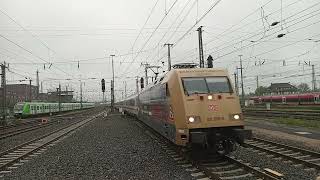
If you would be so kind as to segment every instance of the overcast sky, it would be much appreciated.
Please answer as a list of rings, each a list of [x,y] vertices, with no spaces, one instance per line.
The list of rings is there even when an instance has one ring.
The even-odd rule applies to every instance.
[[[43,92],[57,87],[59,83],[65,88],[73,89],[77,98],[79,94],[80,78],[84,84],[84,95],[87,100],[93,101],[102,100],[100,84],[101,78],[105,78],[109,82],[112,78],[110,55],[114,54],[117,97],[121,98],[125,81],[129,94],[135,91],[135,76],[143,76],[142,62],[161,66],[160,72],[167,69],[167,49],[163,47],[163,43],[173,43],[172,51],[172,64],[183,62],[198,62],[198,50],[197,27],[203,26],[203,40],[206,59],[209,54],[213,55],[215,67],[227,68],[232,78],[239,61],[240,53],[243,59],[245,88],[246,92],[254,91],[256,87],[256,77],[259,76],[259,85],[269,86],[271,82],[289,82],[295,85],[306,81],[311,87],[311,66],[306,65],[304,61],[315,65],[315,71],[319,80],[319,43],[320,38],[319,25],[320,2],[316,0],[282,0],[282,5],[280,0],[223,0],[219,1],[207,0],[119,0],[115,1],[105,0],[30,0],[26,1],[16,0],[0,0],[0,59],[10,64],[8,75],[8,83],[13,83],[26,78],[32,78],[34,85],[37,69],[43,84]],[[270,26],[274,22],[281,22],[274,26]],[[281,38],[276,37],[280,34],[286,34]],[[209,11],[212,5],[219,3]],[[109,83],[106,90],[110,89]],[[154,74],[150,71],[149,76]]]

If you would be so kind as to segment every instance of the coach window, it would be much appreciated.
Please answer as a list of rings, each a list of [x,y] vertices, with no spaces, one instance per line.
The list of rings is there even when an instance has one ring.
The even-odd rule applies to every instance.
[[[37,106],[37,110],[39,110],[39,106]]]

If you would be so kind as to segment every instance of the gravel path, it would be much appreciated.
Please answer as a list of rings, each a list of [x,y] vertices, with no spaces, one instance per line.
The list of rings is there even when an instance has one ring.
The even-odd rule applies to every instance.
[[[14,170],[9,174],[5,176],[5,179],[193,179],[183,168],[176,165],[174,160],[167,155],[154,141],[151,137],[146,134],[142,129],[129,119],[125,119],[118,115],[112,115],[107,118],[100,118],[80,129],[56,145],[49,148],[42,154]]]

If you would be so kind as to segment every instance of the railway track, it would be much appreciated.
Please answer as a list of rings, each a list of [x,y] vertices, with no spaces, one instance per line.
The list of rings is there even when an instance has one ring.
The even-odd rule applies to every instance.
[[[29,157],[35,156],[46,150],[47,146],[56,142],[69,134],[73,131],[102,115],[104,112],[99,113],[99,114],[86,119],[79,122],[72,123],[72,124],[65,127],[59,129],[55,131],[42,136],[24,143],[0,153],[0,174],[4,174],[10,172],[12,168],[13,169],[17,168],[25,162],[29,160]]]
[[[42,118],[59,118],[69,116],[71,116],[78,113],[82,111],[85,111],[89,109],[84,109],[86,110],[81,110],[66,112],[61,113],[50,116],[46,115],[42,115],[39,117],[35,117],[23,119],[19,119],[23,122],[9,124],[4,126],[0,126],[0,130],[4,130],[12,128],[16,128],[30,125],[35,124],[39,124]],[[10,119],[13,120],[19,120],[17,119]]]
[[[147,133],[162,149],[176,161],[178,165],[183,167],[187,171],[191,173],[194,178],[203,180],[216,179],[220,180],[245,179],[247,180],[254,179],[276,180],[282,178],[282,176],[278,176],[274,174],[269,174],[265,171],[257,167],[251,165],[233,157],[229,156],[225,156],[217,158],[217,156],[212,156],[208,155],[199,159],[194,157],[188,152],[178,148],[173,144],[159,134],[155,131],[140,121],[138,119],[135,123]]]
[[[319,120],[320,114],[320,112],[318,111],[284,111],[266,110],[250,110],[246,109],[245,111],[244,109],[244,115],[248,116],[263,117],[273,117],[292,118],[309,120]]]
[[[66,116],[60,115],[56,115],[51,118],[49,122],[43,123],[39,122],[39,119],[32,121],[24,123],[24,125],[20,125],[16,126],[13,125],[9,126],[4,126],[1,130],[5,132],[0,133],[0,140],[3,139],[17,135],[31,131],[54,125],[61,122],[61,120],[68,120],[73,119],[72,115],[79,115],[84,114],[88,111],[84,111],[82,112],[75,112],[67,114],[64,115]]]
[[[191,175],[199,179],[212,179],[223,180],[242,179],[251,180],[255,179],[276,180],[281,178],[280,176],[278,177],[268,174],[259,168],[243,162],[242,160],[229,156],[223,156],[220,160],[216,161],[215,159],[208,159],[204,161],[189,160],[194,168],[189,168],[185,170],[192,171]]]
[[[309,167],[305,170],[312,168],[310,169],[315,169],[320,170],[320,153],[308,150],[279,143],[273,142],[267,140],[256,138],[251,139],[253,140],[247,140],[245,143],[246,146],[251,148],[254,149],[265,152],[265,153],[274,155],[292,162],[295,163],[295,166],[304,166]]]
[[[42,128],[55,124],[56,124],[56,121],[52,122],[51,122],[43,124],[38,123],[34,125],[28,126],[23,128],[15,129],[11,130],[13,131],[9,131],[2,133],[0,133],[0,140],[3,139],[14,136],[20,134],[31,131]]]
[[[40,119],[38,118],[33,118],[31,119],[23,119],[23,120],[21,119],[22,122],[9,124],[4,126],[0,126],[0,129],[1,131],[6,130],[12,128],[16,128],[30,125],[39,123]],[[16,120],[18,119],[13,119]]]

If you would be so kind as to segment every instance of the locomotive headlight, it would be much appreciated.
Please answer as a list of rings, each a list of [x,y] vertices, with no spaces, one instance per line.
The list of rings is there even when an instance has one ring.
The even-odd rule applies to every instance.
[[[188,121],[191,123],[195,122],[195,118],[193,117],[189,117]]]
[[[212,95],[208,95],[208,100],[212,100],[213,99]]]
[[[232,117],[236,120],[239,120],[240,118],[241,117],[237,114]]]
[[[191,124],[200,123],[201,122],[200,117],[201,116],[188,116],[187,119],[187,123]]]

